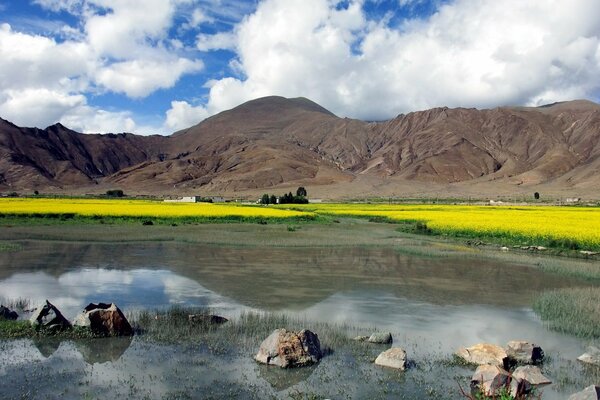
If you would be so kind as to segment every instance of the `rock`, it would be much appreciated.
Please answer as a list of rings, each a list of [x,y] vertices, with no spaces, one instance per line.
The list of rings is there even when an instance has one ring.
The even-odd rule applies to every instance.
[[[536,250],[540,251],[544,251],[548,249],[547,248],[543,246],[538,246],[537,245]]]
[[[480,365],[477,369],[472,377],[470,386],[472,395],[476,398],[481,393],[488,397],[493,397],[497,395],[499,391],[503,388],[510,390],[511,378],[508,372],[496,365],[491,365]]]
[[[583,391],[576,393],[570,396],[568,400],[599,400],[600,398],[600,386],[591,385],[591,386],[586,387]]]
[[[600,349],[594,346],[590,346],[585,353],[577,358],[580,361],[591,364],[595,365],[600,366]]]
[[[133,335],[133,329],[120,309],[115,304],[99,303],[98,304],[90,303],[81,314],[77,316],[73,323],[76,326],[89,328],[95,334],[105,336],[129,336]]]
[[[368,338],[368,342],[372,343],[381,344],[389,344],[393,341],[391,333],[387,332],[375,332]]]
[[[406,368],[406,353],[403,349],[399,348],[391,348],[379,354],[375,361],[376,365],[398,369],[404,371]]]
[[[40,328],[52,331],[59,331],[71,328],[71,325],[56,307],[47,300],[45,304],[37,308],[33,313],[30,319],[31,324],[38,328]]]
[[[539,367],[535,366],[528,365],[526,366],[521,366],[515,369],[512,374],[513,377],[519,380],[525,380],[534,386],[544,385],[552,383],[548,378],[543,375]]]
[[[588,256],[594,256],[600,254],[597,252],[583,250],[579,252],[581,253],[580,254]]]
[[[540,346],[524,341],[510,341],[507,345],[506,350],[507,356],[512,360],[518,364],[536,364],[541,362],[544,357],[544,353]]]
[[[364,342],[368,340],[369,338],[369,336],[357,336],[352,339],[355,341]]]
[[[484,365],[488,364],[503,367],[508,363],[508,358],[505,350],[499,346],[491,344],[482,343],[466,348],[460,348],[456,353],[456,355],[462,358],[467,362],[478,365]]]
[[[18,316],[18,314],[14,311],[13,311],[2,305],[0,305],[0,319],[13,320],[17,320]]]
[[[522,398],[525,395],[530,394],[533,388],[531,384],[526,380],[520,380],[513,377],[510,384],[510,393],[513,399]]]
[[[208,325],[219,325],[228,322],[228,319],[220,316],[215,315],[203,314],[192,314],[188,316],[188,320],[192,323],[198,323]]]
[[[500,248],[501,251],[508,252],[509,250],[509,248],[504,246]]]
[[[318,336],[314,333],[308,330],[303,330],[299,332],[292,332],[285,329],[277,329],[268,337],[263,341],[254,359],[259,362],[270,365],[276,365],[283,368],[307,366],[318,362],[322,357],[322,353]]]

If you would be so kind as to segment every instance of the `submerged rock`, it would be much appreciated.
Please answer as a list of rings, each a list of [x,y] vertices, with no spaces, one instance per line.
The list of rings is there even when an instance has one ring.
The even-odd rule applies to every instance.
[[[216,315],[202,314],[189,314],[188,317],[189,322],[194,323],[209,325],[219,325],[228,322],[227,318]]]
[[[531,385],[536,386],[551,384],[551,380],[544,376],[541,371],[539,367],[535,366],[527,365],[529,366],[521,366],[517,368],[513,371],[512,375],[515,379],[528,381]]]
[[[33,313],[30,319],[30,323],[37,328],[40,328],[52,331],[59,331],[71,328],[71,325],[56,307],[47,300],[45,304],[37,308]]]
[[[507,343],[506,351],[507,355],[511,360],[518,364],[536,364],[541,362],[544,357],[544,353],[541,347],[535,344],[530,343],[526,341],[511,341]]]
[[[467,362],[478,365],[486,365],[486,364],[503,367],[508,363],[508,357],[506,351],[501,347],[493,344],[481,343],[467,348],[461,347],[455,354]]]
[[[372,343],[381,344],[389,344],[393,341],[391,333],[387,332],[375,332],[368,338],[368,342]]]
[[[17,313],[2,305],[0,305],[0,319],[13,320],[17,320],[18,316],[18,314]]]
[[[576,393],[570,396],[568,400],[600,400],[600,386],[591,385],[591,386],[586,387],[583,391]]]
[[[269,365],[276,365],[282,368],[307,366],[318,362],[322,357],[322,353],[319,340],[317,334],[307,330],[303,330],[299,332],[288,331],[285,329],[277,329],[263,341],[255,358],[256,361]]]
[[[375,364],[378,365],[398,369],[404,371],[406,368],[407,363],[406,360],[406,351],[400,348],[391,348],[379,354],[375,361]]]
[[[582,362],[595,365],[600,366],[600,349],[594,346],[590,346],[585,353],[578,357],[577,359]]]
[[[133,329],[120,309],[113,303],[109,304],[105,303],[97,303],[99,304],[90,303],[81,314],[76,317],[73,323],[76,326],[89,328],[94,334],[106,336],[129,336],[133,335]]]

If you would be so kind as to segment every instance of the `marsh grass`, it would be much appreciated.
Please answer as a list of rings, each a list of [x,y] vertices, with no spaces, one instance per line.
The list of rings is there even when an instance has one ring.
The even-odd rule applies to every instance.
[[[541,294],[535,301],[533,305],[533,309],[548,326],[551,329],[584,338],[600,338],[600,288],[596,287],[590,288],[571,288],[548,291]]]
[[[201,342],[212,352],[224,354],[231,352],[245,354],[255,352],[262,341],[276,329],[282,328],[298,331],[304,329],[308,329],[318,334],[324,354],[332,353],[334,348],[347,347],[357,347],[357,343],[350,338],[351,334],[357,332],[359,328],[344,325],[318,322],[312,322],[282,314],[247,312],[243,313],[237,318],[222,324],[214,324],[198,322],[190,322],[188,316],[192,314],[207,316],[211,315],[211,310],[204,308],[174,306],[166,310],[140,311],[129,314],[128,317],[136,332],[142,340],[159,343]]]

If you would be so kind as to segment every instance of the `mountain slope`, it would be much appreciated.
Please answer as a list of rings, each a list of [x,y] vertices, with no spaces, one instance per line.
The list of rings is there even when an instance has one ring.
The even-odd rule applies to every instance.
[[[388,195],[398,192],[440,191],[462,193],[507,193],[541,187],[545,190],[570,192],[576,189],[594,193],[600,185],[600,105],[586,101],[573,101],[535,108],[506,107],[487,110],[438,108],[399,116],[391,120],[378,123],[339,118],[311,100],[268,97],[248,102],[167,137],[146,137],[129,134],[109,135],[81,135],[57,124],[44,130],[17,127],[5,121],[0,121],[0,186],[17,190],[36,188],[43,190],[89,190],[97,184],[98,190],[108,187],[120,187],[129,192],[150,193],[258,193],[262,191],[275,191],[300,185],[314,187],[313,191],[326,197],[346,195]]]

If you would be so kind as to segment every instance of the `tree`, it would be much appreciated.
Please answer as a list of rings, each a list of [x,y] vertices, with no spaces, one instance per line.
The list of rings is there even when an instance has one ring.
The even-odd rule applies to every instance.
[[[299,197],[305,197],[307,196],[307,192],[305,188],[303,187],[298,187],[297,192],[296,190],[296,195]]]
[[[270,202],[270,198],[268,194],[263,194],[261,199],[260,202],[262,204],[266,204],[267,206]]]
[[[270,198],[270,203],[272,204],[276,204],[278,203],[277,198],[275,195],[271,195]]]
[[[109,197],[123,197],[124,195],[124,194],[123,190],[118,189],[114,189],[112,190],[107,190],[106,195]]]
[[[540,198],[540,196],[539,192],[535,192],[534,194],[534,198],[537,200],[541,199]]]

